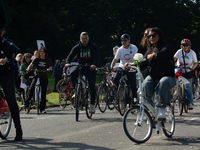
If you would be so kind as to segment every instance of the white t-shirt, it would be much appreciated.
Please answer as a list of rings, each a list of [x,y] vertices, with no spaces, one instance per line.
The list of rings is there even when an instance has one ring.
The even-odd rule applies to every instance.
[[[131,46],[127,49],[125,49],[122,45],[117,51],[114,59],[118,60],[120,59],[119,67],[123,68],[124,69],[123,65],[126,63],[128,63],[133,62],[133,58],[135,54],[136,54],[138,50],[136,46],[132,44],[129,45]]]
[[[184,64],[183,56],[184,54],[185,62],[185,66],[188,67],[192,68],[193,64],[197,62],[197,57],[195,52],[194,52],[191,48],[189,53],[186,53],[181,49],[180,49],[175,53],[174,58],[175,56],[178,60],[177,61],[177,66],[180,66],[181,63],[183,66],[183,73],[185,73]],[[186,69],[187,73],[188,72],[192,71],[190,69]],[[183,53],[181,52],[183,51]]]

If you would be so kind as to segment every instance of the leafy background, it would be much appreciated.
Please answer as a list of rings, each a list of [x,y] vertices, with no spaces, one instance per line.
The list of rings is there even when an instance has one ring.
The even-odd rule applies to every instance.
[[[87,31],[90,35],[91,40],[98,45],[101,57],[101,66],[107,62],[112,60],[113,56],[112,52],[112,48],[116,45],[120,46],[120,36],[124,33],[128,33],[131,37],[131,42],[137,46],[138,46],[142,37],[142,32],[147,28],[156,26],[162,29],[167,42],[171,44],[175,53],[180,48],[180,41],[184,38],[189,38],[192,43],[192,49],[195,50],[199,58],[199,51],[200,19],[200,1],[186,0],[115,0],[35,0],[3,0],[8,16],[8,23],[6,27],[7,36],[12,39],[17,46],[20,47],[22,53],[29,52],[33,53],[33,51],[37,49],[36,40],[44,40],[50,57],[53,60],[66,58],[71,49],[79,40],[79,36],[82,31]]]

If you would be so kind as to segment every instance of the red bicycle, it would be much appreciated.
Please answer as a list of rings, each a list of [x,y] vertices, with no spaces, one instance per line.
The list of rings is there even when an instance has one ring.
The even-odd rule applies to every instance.
[[[74,106],[74,101],[72,97],[72,80],[71,82],[70,78],[65,78],[65,79],[61,85],[60,84],[59,97],[59,102],[60,108],[65,109],[66,106],[72,104],[70,105]]]
[[[6,101],[5,98],[3,91],[4,90],[0,90],[0,137],[3,139],[5,139],[8,135],[10,131],[11,127],[12,119],[10,110]]]

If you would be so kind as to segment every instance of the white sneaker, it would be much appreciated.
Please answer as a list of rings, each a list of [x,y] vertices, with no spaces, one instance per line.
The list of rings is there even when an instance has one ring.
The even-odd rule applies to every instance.
[[[159,107],[158,110],[157,115],[157,119],[158,121],[162,121],[162,120],[166,119],[165,110],[166,112],[165,108],[161,107]]]
[[[95,112],[95,105],[91,105],[90,110],[90,111],[93,115]]]
[[[191,103],[188,105],[188,109],[191,110],[193,109],[193,107]]]
[[[72,96],[72,98],[75,98],[75,92]]]

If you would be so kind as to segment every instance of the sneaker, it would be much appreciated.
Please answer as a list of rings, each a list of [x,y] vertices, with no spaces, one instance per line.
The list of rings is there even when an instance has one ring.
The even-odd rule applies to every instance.
[[[166,119],[165,112],[165,108],[161,107],[158,108],[157,117],[158,122],[159,121],[164,121],[162,120]]]
[[[90,110],[90,111],[93,115],[95,112],[95,105],[91,105]]]
[[[22,106],[21,104],[20,111],[23,109],[26,109],[27,107],[24,103]]]
[[[46,114],[46,111],[44,110],[40,113],[45,114]]]
[[[72,98],[75,98],[75,92],[72,96]]]
[[[191,110],[193,109],[193,107],[191,103],[188,105],[188,109]]]

